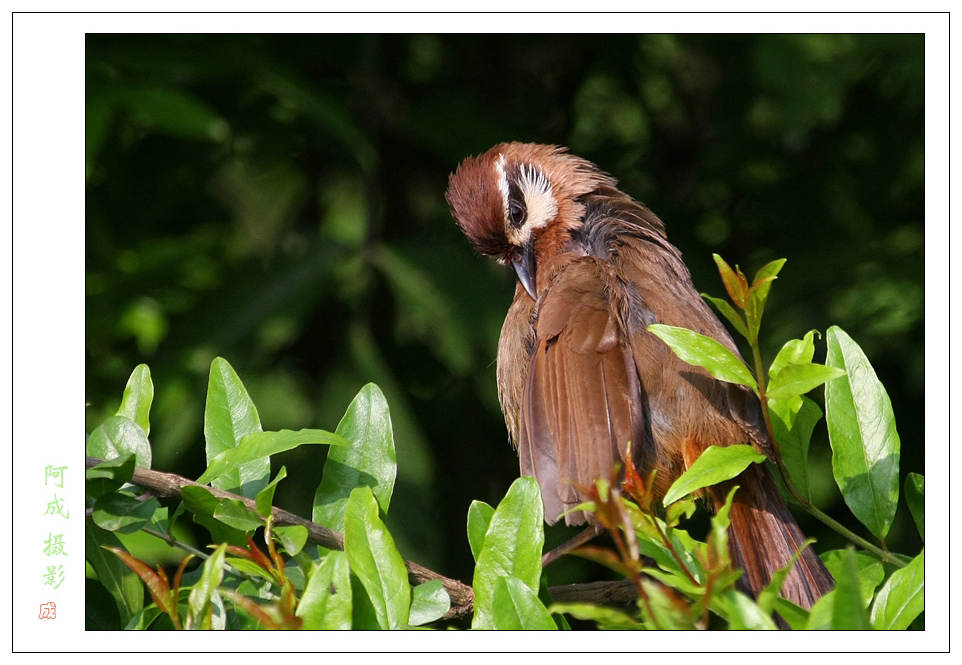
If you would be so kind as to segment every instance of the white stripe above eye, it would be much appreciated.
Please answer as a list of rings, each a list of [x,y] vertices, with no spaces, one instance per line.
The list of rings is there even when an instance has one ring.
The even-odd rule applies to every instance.
[[[525,221],[520,228],[514,229],[510,224],[506,224],[506,229],[509,242],[516,245],[522,245],[530,239],[533,230],[544,227],[557,216],[557,205],[550,182],[542,171],[533,165],[522,165],[520,169],[520,177],[518,185],[524,199],[527,213]]]
[[[507,226],[507,212],[509,204],[509,188],[505,165],[505,156],[499,152],[499,157],[495,163],[496,167],[498,188],[502,197],[502,210],[505,217],[505,223]]]

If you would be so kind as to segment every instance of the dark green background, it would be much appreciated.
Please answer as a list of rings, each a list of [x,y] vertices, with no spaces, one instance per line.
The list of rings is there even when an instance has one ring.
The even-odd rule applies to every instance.
[[[265,429],[317,427],[333,430],[351,398],[368,381],[382,386],[391,407],[398,454],[398,485],[388,522],[404,556],[469,582],[472,564],[464,527],[471,500],[499,501],[518,471],[497,405],[494,365],[498,332],[514,289],[512,272],[474,254],[452,220],[443,198],[449,174],[463,158],[508,139],[561,144],[600,165],[666,221],[669,237],[683,252],[699,290],[723,294],[710,254],[719,253],[751,274],[770,259],[788,258],[766,311],[767,361],[785,340],[839,324],[861,344],[890,393],[902,440],[902,473],[923,471],[923,73],[923,36],[343,35],[88,35],[86,45],[86,430],[116,410],[127,377],[137,363],[149,363],[156,388],[151,434],[155,468],[196,478],[204,468],[202,410],[211,359],[223,355],[237,370],[257,404]],[[324,456],[313,446],[277,457],[290,471],[277,492],[277,503],[308,518]],[[832,482],[827,434],[820,425],[813,443],[818,504],[863,535]],[[888,541],[893,550],[915,553],[922,544],[903,506]],[[578,561],[551,568],[551,583],[589,579],[599,574]],[[806,518],[802,528],[821,539],[820,549],[842,545],[841,540]],[[549,532],[549,545],[567,536],[559,527]]]

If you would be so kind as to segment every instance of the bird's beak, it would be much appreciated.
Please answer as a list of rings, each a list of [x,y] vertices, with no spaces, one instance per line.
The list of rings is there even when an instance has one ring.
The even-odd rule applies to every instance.
[[[516,255],[512,260],[512,265],[516,272],[519,280],[523,287],[533,300],[537,301],[536,278],[536,259],[533,244],[532,242],[528,242],[521,248],[521,252]]]

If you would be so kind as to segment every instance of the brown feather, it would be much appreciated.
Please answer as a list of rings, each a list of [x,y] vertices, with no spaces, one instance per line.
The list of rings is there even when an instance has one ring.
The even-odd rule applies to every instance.
[[[546,520],[551,524],[585,498],[584,488],[609,475],[629,449],[642,475],[657,469],[655,492],[660,495],[708,447],[749,443],[768,456],[773,455],[757,398],[746,388],[716,380],[703,369],[685,363],[647,329],[652,322],[684,327],[712,337],[737,355],[735,343],[695,289],[679,251],[667,241],[663,222],[646,207],[616,189],[616,182],[588,162],[554,146],[506,143],[465,161],[452,176],[447,197],[459,225],[478,250],[509,264],[525,249],[507,242],[505,203],[496,181],[496,162],[537,168],[546,176],[557,204],[557,216],[531,234],[535,257],[534,300],[519,284],[502,330],[498,353],[498,389],[510,439],[518,448],[522,475],[533,475],[541,484]],[[742,587],[756,595],[801,546],[805,539],[765,470],[755,464],[731,483],[740,485],[731,510],[731,558],[743,569]],[[788,578],[782,595],[806,608],[833,586],[830,574],[808,547]],[[725,484],[708,491],[716,506],[727,496]],[[566,522],[574,525],[593,518],[580,511],[565,515]]]

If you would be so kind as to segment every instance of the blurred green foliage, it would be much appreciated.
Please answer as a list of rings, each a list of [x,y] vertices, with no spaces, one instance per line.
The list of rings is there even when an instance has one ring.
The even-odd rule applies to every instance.
[[[922,35],[88,35],[86,42],[86,430],[115,413],[126,378],[139,362],[149,362],[156,386],[151,435],[155,468],[197,477],[205,467],[202,418],[210,362],[223,355],[242,375],[266,429],[317,427],[332,430],[360,386],[375,381],[387,396],[395,428],[399,475],[389,525],[403,555],[455,577],[469,578],[473,560],[463,529],[472,499],[496,503],[518,472],[497,404],[494,363],[500,325],[514,291],[512,272],[474,254],[452,220],[443,198],[448,175],[464,157],[506,140],[558,143],[598,164],[666,221],[670,240],[683,251],[698,289],[722,296],[712,251],[752,272],[772,259],[787,258],[766,310],[763,338],[769,361],[783,341],[837,323],[859,341],[888,390],[904,442],[901,474],[923,471],[924,56]],[[305,446],[274,462],[318,471],[294,475],[278,487],[276,504],[308,517],[324,454]],[[829,443],[815,440],[811,456],[826,472],[812,477],[811,495],[828,512],[842,501],[831,480]],[[899,513],[887,541],[900,552],[920,549],[910,515]],[[829,547],[841,544],[811,520],[802,527]],[[557,526],[546,535],[549,547],[568,536]],[[552,574],[576,576],[582,561]]]

